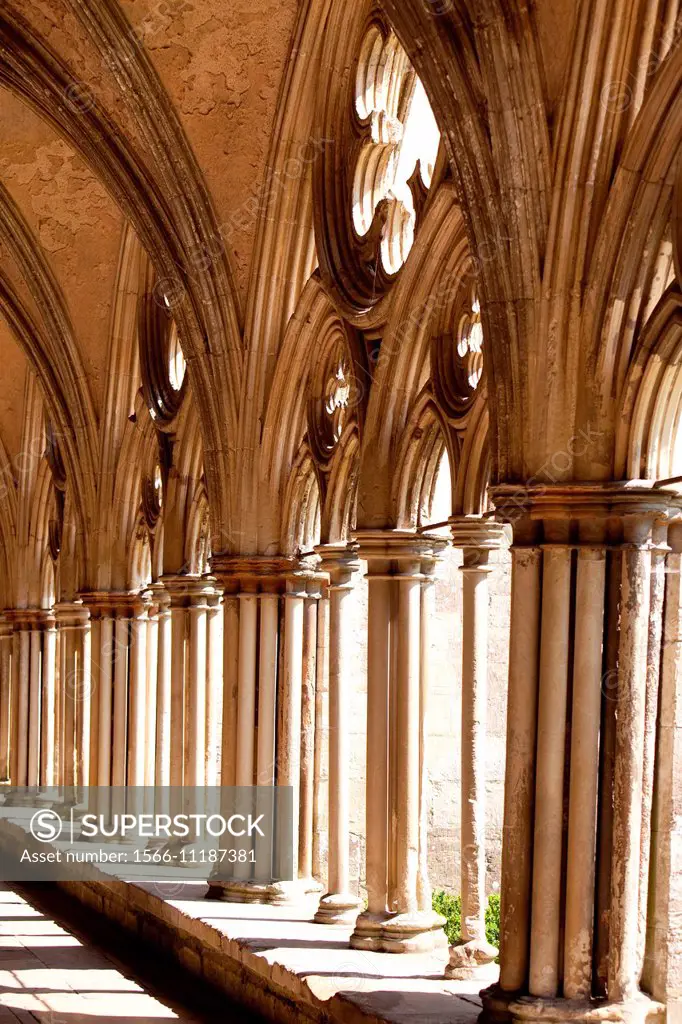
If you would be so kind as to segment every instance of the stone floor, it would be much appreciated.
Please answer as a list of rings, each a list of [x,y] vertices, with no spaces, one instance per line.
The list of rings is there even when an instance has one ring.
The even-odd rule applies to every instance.
[[[0,883],[0,1022],[59,1024],[149,1024],[163,1019],[195,1024],[218,1017],[198,1016],[148,991],[123,968],[120,963],[83,939],[5,885]],[[240,1011],[238,1017],[223,1016],[219,1019],[245,1020]]]

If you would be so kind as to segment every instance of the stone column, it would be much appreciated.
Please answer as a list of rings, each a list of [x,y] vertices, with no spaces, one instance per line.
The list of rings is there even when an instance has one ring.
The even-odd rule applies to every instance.
[[[128,739],[128,707],[130,646],[133,610],[129,596],[120,594],[120,600],[116,602],[112,632],[113,655],[112,664],[112,679],[113,687],[112,710],[113,718],[112,735],[111,785],[117,787],[125,786],[126,782]]]
[[[299,858],[301,833],[301,767],[303,692],[305,640],[306,603],[319,587],[319,581],[307,566],[303,565],[286,577],[286,588],[284,594],[284,614],[281,674],[278,691],[277,756],[276,767],[276,786],[291,786],[293,794],[293,883],[284,882],[275,888],[274,898],[279,901],[299,900],[307,894],[319,892],[322,887],[310,875],[311,861],[302,865]],[[309,843],[303,843],[307,858],[312,852],[312,830],[310,830]]]
[[[652,880],[650,888],[652,895],[648,927],[645,975],[648,988],[654,999],[666,1005],[669,1022],[679,1019],[682,1005],[682,944],[680,930],[682,918],[682,740],[682,521],[676,521],[669,530],[668,541],[671,549],[666,561],[665,588],[665,610],[659,708],[659,734],[655,778],[655,797],[652,830]]]
[[[223,672],[223,617],[222,592],[216,585],[216,580],[210,578],[211,590],[207,595],[208,608],[207,619],[207,691],[205,757],[205,785],[211,787],[217,786],[220,763],[222,724]]]
[[[145,782],[145,756],[147,697],[147,640],[150,597],[149,592],[143,592],[136,603],[131,623],[130,642],[130,659],[128,719],[127,786],[143,786]]]
[[[486,1012],[515,1020],[590,1020],[600,997],[599,1014],[612,1020],[648,1021],[664,1010],[642,987],[642,935],[653,942],[651,924],[659,893],[656,856],[649,857],[649,818],[657,803],[645,794],[652,773],[646,757],[662,765],[662,736],[656,740],[652,667],[661,653],[656,651],[661,608],[652,561],[661,557],[660,524],[680,503],[674,495],[632,483],[551,485],[525,489],[519,501],[511,484],[492,492],[498,514],[509,517],[524,548],[514,552],[503,863],[500,984],[483,993]],[[620,559],[620,580],[607,578],[607,546],[615,567]],[[595,919],[608,910],[608,928],[600,927],[595,949]],[[654,969],[645,963],[645,985],[652,991]],[[609,965],[605,1002],[602,989],[603,963]],[[597,860],[609,856],[609,871]],[[537,737],[533,723],[537,695]],[[674,608],[675,587],[668,587]],[[613,838],[604,843],[604,827]]]
[[[11,729],[10,748],[11,754],[10,779],[13,786],[26,786],[28,782],[28,732],[30,677],[30,635],[29,624],[23,612],[19,610],[11,610],[6,613],[13,625],[11,689],[10,705],[11,709]]]
[[[315,706],[314,798],[313,853],[313,876],[323,883],[328,883],[329,785],[328,769],[329,757],[329,598],[327,586],[323,586],[318,606]]]
[[[42,636],[43,616],[40,611],[31,616],[30,631],[30,668],[28,742],[27,781],[29,786],[35,786],[39,785],[40,769],[40,734],[41,712],[42,678]]]
[[[634,999],[639,989],[639,905],[640,885],[647,883],[640,876],[646,707],[647,663],[651,589],[653,519],[646,515],[631,515],[625,517],[622,562],[622,590],[614,790],[611,904],[609,944],[608,994],[610,1000],[624,1002]]]
[[[12,641],[13,629],[10,621],[4,615],[0,620],[0,782],[7,782],[10,778],[10,749],[11,715],[10,697],[11,692],[12,652]]]
[[[462,548],[462,675],[461,718],[461,823],[460,846],[461,883],[461,942],[451,947],[446,976],[453,978],[475,977],[483,966],[492,963],[499,951],[487,942],[485,929],[486,891],[486,852],[485,843],[486,821],[486,725],[488,694],[487,661],[489,598],[488,578],[492,568],[489,561],[490,552],[499,550],[504,540],[504,528],[496,522],[476,517],[462,517],[450,520],[454,547]]]
[[[420,903],[419,891],[428,891],[427,879],[420,879],[420,832],[422,787],[420,775],[420,753],[424,704],[421,691],[422,659],[421,614],[421,591],[424,571],[432,564],[435,552],[444,546],[442,539],[398,531],[364,531],[358,534],[360,556],[367,560],[369,585],[368,668],[367,862],[368,909],[358,916],[350,944],[355,948],[389,952],[426,951],[446,945],[442,918]]]
[[[208,629],[207,620],[209,607],[208,598],[214,594],[213,581],[201,580],[193,581],[189,593],[188,613],[189,617],[189,639],[188,674],[185,689],[185,751],[184,784],[190,786],[205,786],[206,713],[207,709]]]
[[[299,854],[299,874],[302,879],[312,880],[313,875],[314,773],[315,727],[315,691],[317,644],[317,607],[320,591],[312,596],[308,587],[308,595],[304,601],[301,727]]]
[[[169,596],[170,606],[170,740],[169,744],[170,756],[169,774],[171,787],[179,787],[186,783],[187,754],[186,749],[188,698],[187,692],[189,669],[189,617],[187,608],[192,581],[191,577],[178,574],[169,574],[162,577],[161,582]]]
[[[277,673],[279,646],[279,595],[276,591],[264,590],[260,596],[259,684],[258,709],[257,784],[264,786],[273,786],[275,781]]]
[[[280,703],[279,713],[276,780],[278,786],[291,786],[293,793],[293,879],[298,880],[299,856],[300,779],[301,729],[303,662],[303,638],[305,599],[307,594],[305,578],[293,576],[288,581],[284,597],[284,632],[282,677],[278,695]]]
[[[606,577],[606,552],[603,546],[582,546],[578,552],[575,605],[575,633],[571,729],[569,808],[566,869],[566,912],[564,945],[563,986],[566,999],[590,998],[592,988],[596,869],[595,865],[599,771],[599,740],[601,712],[605,589]]]
[[[235,786],[250,786],[254,785],[255,719],[257,682],[258,599],[256,591],[245,591],[239,595],[239,648],[238,681],[237,734]]]
[[[90,619],[88,610],[80,598],[72,602],[65,602],[55,605],[55,617],[60,634],[61,648],[61,673],[60,686],[63,703],[64,747],[64,775],[63,784],[67,786],[89,786],[90,745],[91,657]]]
[[[170,786],[171,736],[171,677],[172,653],[170,598],[163,585],[156,583],[152,588],[158,608],[158,653],[157,676],[157,697],[155,785],[165,787]]]
[[[326,545],[316,549],[321,558],[321,570],[329,573],[328,599],[329,603],[329,712],[328,811],[329,815],[328,890],[321,900],[315,918],[316,923],[331,924],[353,924],[361,905],[359,898],[350,892],[349,849],[350,786],[349,773],[350,749],[350,699],[352,684],[349,656],[352,646],[352,626],[350,619],[353,589],[353,575],[359,568],[356,545]]]
[[[391,593],[390,560],[372,535],[367,546],[360,548],[360,554],[367,558],[368,573],[367,698],[366,826],[366,880],[368,907],[357,920],[350,944],[359,948],[381,948],[382,928],[388,919],[389,795],[388,783],[389,763],[389,701],[390,683]]]
[[[299,820],[301,781],[302,690],[303,686],[305,601],[314,599],[314,587],[320,584],[311,565],[284,558],[215,556],[211,566],[225,592],[223,663],[222,785],[291,786],[294,796],[294,879],[280,882],[258,881],[246,869],[231,882],[212,877],[208,897],[233,902],[281,903],[294,901],[321,888],[312,878],[298,878]],[[258,857],[268,848],[264,842],[256,852]],[[284,615],[279,615],[283,603]]]
[[[57,772],[58,768],[57,761],[56,732],[57,713],[56,686],[57,634],[54,617],[49,612],[45,619],[45,626],[43,635],[42,684],[41,756],[40,777],[40,786],[56,786],[58,779]]]
[[[237,591],[238,584],[234,579],[222,580],[225,590],[224,599],[223,634],[223,707],[220,768],[222,786],[234,786],[236,782],[236,763],[238,706],[239,652],[239,609],[240,601]]]

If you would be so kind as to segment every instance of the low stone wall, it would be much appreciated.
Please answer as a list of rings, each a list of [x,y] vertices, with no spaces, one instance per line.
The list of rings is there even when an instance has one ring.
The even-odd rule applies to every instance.
[[[217,903],[202,899],[206,886],[132,883],[104,878],[100,881],[59,883],[63,890],[99,915],[103,915],[147,942],[152,948],[163,949],[196,976],[225,993],[231,1000],[273,1022],[292,1024],[305,1020],[329,1024],[442,1024],[442,1020],[456,1020],[460,1024],[474,1024],[482,1007],[477,992],[482,983],[445,981],[442,975],[448,951],[421,956],[364,953],[347,948],[350,928],[311,924],[314,905],[301,909]]]

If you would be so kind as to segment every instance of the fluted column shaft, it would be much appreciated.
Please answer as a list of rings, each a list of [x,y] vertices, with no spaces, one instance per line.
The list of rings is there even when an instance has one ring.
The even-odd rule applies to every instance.
[[[267,882],[256,880],[246,868],[233,882],[211,879],[210,896],[228,901],[279,903],[294,901],[307,892],[319,890],[320,886],[312,877],[312,831],[309,812],[305,836],[299,826],[302,775],[301,760],[304,662],[309,672],[315,673],[316,652],[311,620],[315,607],[315,574],[313,565],[279,557],[219,557],[212,559],[212,568],[224,589],[221,785],[291,787],[293,798],[293,882],[286,873],[281,881]],[[268,857],[267,844],[261,843],[257,856]],[[299,862],[303,864],[308,877],[299,879]],[[306,739],[314,751],[315,731]],[[306,617],[306,601],[314,604]],[[299,842],[303,843],[303,857],[299,859]]]
[[[397,531],[368,531],[359,533],[360,555],[368,561],[369,606],[368,637],[366,845],[368,909],[358,916],[350,944],[355,948],[389,952],[426,951],[446,944],[441,918],[423,905],[420,896],[428,890],[428,879],[424,877],[422,843],[422,802],[424,795],[422,773],[423,716],[426,704],[422,688],[425,653],[422,632],[422,590],[425,574],[445,542],[439,538]]]
[[[147,645],[149,602],[149,594],[144,594],[139,604],[136,605],[131,623],[130,642],[130,661],[128,723],[127,784],[131,786],[141,786],[145,785],[147,690]]]
[[[155,595],[158,605],[158,655],[157,678],[157,702],[155,780],[157,786],[166,787],[170,785],[171,743],[171,685],[172,649],[170,598],[164,587],[158,583]]]
[[[662,1011],[646,995],[654,986],[655,964],[645,949],[655,949],[653,921],[659,901],[655,825],[660,790],[653,778],[665,750],[658,711],[662,598],[660,565],[664,556],[667,521],[677,508],[677,498],[638,486],[575,484],[524,490],[521,513],[510,484],[492,492],[498,514],[509,514],[515,531],[509,683],[508,737],[502,882],[501,961],[500,984],[484,993],[485,1010],[520,1020],[549,1014],[554,1020],[579,1019],[594,997],[606,997],[612,1019],[642,1019]],[[675,586],[667,586],[674,618]]]
[[[475,976],[477,971],[494,960],[498,950],[486,942],[485,923],[486,897],[486,849],[485,842],[486,820],[486,730],[488,691],[488,640],[490,552],[500,548],[503,542],[503,527],[477,517],[460,517],[451,519],[453,543],[463,551],[462,572],[462,681],[461,704],[461,823],[460,846],[461,892],[461,943],[452,947],[446,976],[456,978]]]
[[[63,785],[87,786],[89,782],[90,752],[90,705],[92,688],[91,673],[91,640],[89,611],[80,600],[55,605],[55,616],[61,639],[61,673],[60,686],[63,706],[64,750],[64,770]]]
[[[222,592],[215,585],[215,581],[211,580],[212,590],[207,595],[208,606],[207,619],[207,692],[206,715],[205,766],[205,786],[217,786],[220,761],[223,684],[223,615]]]
[[[13,642],[12,640],[13,630],[11,623],[4,616],[0,621],[0,781],[10,780],[11,693],[12,653]]]
[[[349,662],[352,649],[352,628],[353,576],[359,567],[355,547],[334,546],[319,547],[318,552],[322,557],[321,569],[331,575],[328,590],[329,614],[328,680],[329,720],[328,789],[329,840],[328,845],[328,891],[321,901],[315,919],[319,923],[347,923],[356,917],[360,904],[359,899],[350,892],[349,848],[350,844],[350,782],[348,770],[350,755],[350,702],[352,679]]]

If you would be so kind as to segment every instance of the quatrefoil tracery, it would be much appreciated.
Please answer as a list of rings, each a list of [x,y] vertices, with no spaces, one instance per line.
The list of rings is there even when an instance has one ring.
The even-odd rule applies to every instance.
[[[326,147],[313,168],[316,245],[323,282],[339,313],[356,326],[367,326],[369,315],[389,291],[410,252],[433,173],[440,136],[424,90],[406,54],[381,13],[371,12],[359,41],[354,35],[328,56],[328,87],[321,90],[317,129],[322,137],[335,139],[333,146]],[[379,324],[382,313],[369,319]],[[350,66],[356,69],[351,77],[345,70]]]

